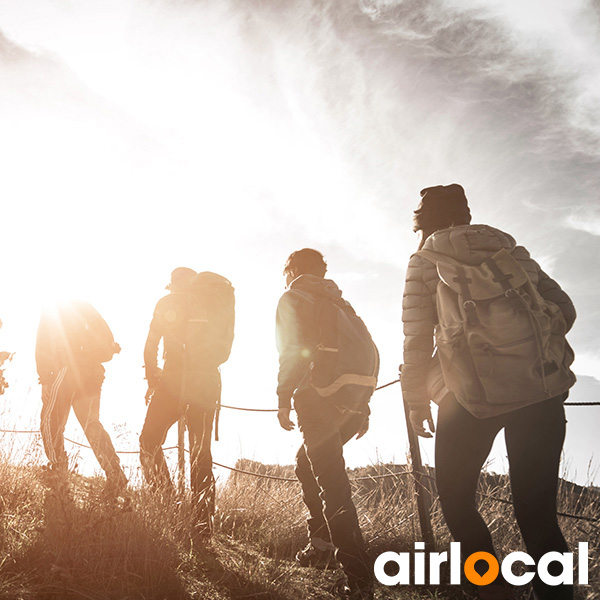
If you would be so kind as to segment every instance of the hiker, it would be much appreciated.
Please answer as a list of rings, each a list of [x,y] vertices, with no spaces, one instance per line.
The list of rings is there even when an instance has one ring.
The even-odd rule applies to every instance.
[[[211,535],[214,510],[215,483],[212,471],[211,437],[216,410],[220,402],[221,388],[220,366],[229,356],[233,339],[234,319],[234,303],[233,288],[229,281],[217,274],[206,272],[198,274],[193,269],[178,267],[171,274],[171,281],[167,288],[171,293],[157,302],[144,350],[145,371],[150,393],[148,410],[140,439],[140,456],[144,477],[153,490],[172,493],[173,486],[161,447],[171,426],[179,419],[184,418],[189,432],[191,456],[191,484],[195,514],[194,531],[200,535]],[[158,367],[157,354],[161,337],[164,349],[164,363],[162,369]]]
[[[0,351],[0,395],[4,394],[5,391],[9,386],[4,377],[4,369],[2,368],[5,362],[12,360],[13,354],[9,352],[5,351]],[[0,330],[3,324],[0,319]]]
[[[42,386],[41,432],[44,449],[49,460],[51,472],[63,481],[68,472],[68,461],[64,446],[64,430],[72,407],[79,422],[100,465],[107,475],[106,493],[118,495],[127,488],[127,480],[110,438],[99,420],[100,396],[106,370],[102,363],[110,361],[114,354],[120,353],[120,346],[116,344],[109,326],[92,305],[84,301],[65,302],[43,312],[38,327],[35,355],[39,380]]]
[[[302,486],[303,498],[310,514],[308,521],[309,544],[295,556],[301,566],[325,567],[334,562],[333,553],[342,566],[346,575],[344,595],[353,598],[372,598],[372,565],[366,553],[343,457],[343,445],[353,437],[360,438],[367,432],[369,420],[369,401],[376,385],[379,366],[378,352],[367,329],[333,281],[325,278],[327,267],[322,254],[315,250],[306,248],[290,254],[284,269],[287,290],[278,303],[276,323],[277,345],[279,353],[278,400],[278,419],[282,428],[290,432],[295,426],[290,417],[292,396],[303,441],[296,457],[296,474]]]
[[[487,225],[472,225],[466,194],[459,184],[425,188],[414,214],[414,231],[419,234],[419,250],[409,258],[403,302],[404,362],[402,369],[402,388],[412,425],[418,436],[431,437],[424,425],[435,431],[429,404],[434,395],[439,403],[435,449],[436,482],[443,513],[453,538],[461,544],[464,557],[479,551],[495,554],[489,530],[477,510],[476,493],[480,472],[499,430],[504,429],[515,515],[529,555],[537,562],[547,551],[565,552],[569,551],[558,524],[556,501],[560,458],[565,434],[565,415],[563,403],[576,378],[569,368],[574,356],[564,336],[575,320],[575,309],[569,297],[510,235]],[[532,583],[537,599],[572,599],[572,586],[549,587],[536,576]],[[512,590],[500,576],[493,584],[478,588],[479,597],[497,600],[513,598]]]

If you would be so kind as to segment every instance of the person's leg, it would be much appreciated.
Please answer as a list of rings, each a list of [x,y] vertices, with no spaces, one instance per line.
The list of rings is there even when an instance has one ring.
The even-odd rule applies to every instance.
[[[331,542],[330,534],[323,511],[323,502],[320,495],[322,490],[319,486],[313,473],[311,465],[306,452],[305,446],[303,444],[297,452],[296,457],[295,473],[301,485],[304,502],[309,512],[310,516],[307,522],[308,533],[311,541],[316,538],[327,543]]]
[[[187,423],[189,434],[191,458],[191,486],[195,512],[196,530],[200,533],[210,533],[212,529],[212,523],[215,505],[215,484],[212,469],[211,438],[216,406],[220,399],[221,389],[221,380],[218,368],[214,368],[206,371],[189,373],[185,383],[187,400],[189,404],[187,408]]]
[[[44,449],[51,466],[55,470],[66,473],[68,469],[68,461],[64,446],[64,429],[66,425],[71,405],[71,399],[73,395],[73,389],[68,376],[67,367],[63,367],[56,373],[53,382],[42,387],[42,404],[40,428]]]
[[[439,409],[435,441],[435,467],[437,488],[443,515],[454,540],[460,542],[463,555],[467,556],[479,550],[495,554],[490,533],[477,508],[476,493],[481,469],[492,447],[495,438],[503,423],[498,418],[478,419],[472,415],[458,402],[454,396],[450,395],[444,399]]]
[[[76,391],[73,398],[73,409],[78,420],[81,425],[93,451],[101,467],[106,472],[107,480],[120,489],[126,487],[126,477],[122,470],[119,459],[109,435],[100,422],[100,403],[101,389],[104,378],[104,368],[100,364],[98,367],[81,369],[79,374],[80,386]]]
[[[355,507],[352,501],[350,484],[346,473],[343,452],[344,439],[340,430],[344,429],[344,437],[348,440],[348,432],[351,428],[356,433],[365,418],[360,415],[343,413],[320,398],[307,396],[295,402],[299,425],[303,435],[305,452],[321,492],[320,496],[324,504],[324,513],[331,535],[332,540],[337,549],[336,556],[349,579],[362,579],[369,582],[372,578],[372,569],[367,558]]]
[[[204,410],[188,406],[187,419],[190,443],[191,459],[191,485],[193,502],[195,506],[196,516],[196,527],[207,533],[212,532],[212,520],[215,508],[215,484],[212,467],[211,441],[215,409]]]
[[[153,393],[140,437],[140,460],[145,480],[154,490],[173,491],[170,474],[163,454],[162,447],[171,426],[179,419],[179,403],[178,398],[171,395],[165,387],[161,386]]]
[[[556,500],[558,487],[559,464],[565,435],[565,416],[562,396],[515,411],[506,425],[505,434],[509,460],[511,484],[516,518],[525,542],[527,551],[537,563],[543,554],[553,551],[562,553],[570,551],[558,525]],[[553,587],[545,585],[537,576],[533,583],[536,598],[540,600],[566,600],[573,598],[573,588],[569,585]],[[556,568],[560,574],[561,566],[555,563]]]

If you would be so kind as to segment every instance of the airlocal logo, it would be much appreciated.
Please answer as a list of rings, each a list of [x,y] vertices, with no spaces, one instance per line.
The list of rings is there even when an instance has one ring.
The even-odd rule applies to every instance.
[[[404,552],[398,553],[390,551],[382,553],[375,561],[374,572],[377,579],[381,584],[389,586],[402,585],[435,585],[440,583],[440,566],[448,561],[450,570],[450,585],[461,585],[461,558],[460,543],[454,541],[450,545],[450,552],[436,552],[424,553],[425,544],[417,541],[414,553]],[[518,586],[527,584],[534,578],[535,572],[529,571],[520,575],[514,573],[513,568],[516,563],[522,563],[528,567],[535,567],[535,560],[525,552],[515,552],[508,554],[500,564],[492,554],[485,552],[476,552],[465,559],[463,568],[465,577],[472,583],[479,586],[484,586],[494,582],[500,573],[509,584]],[[573,584],[574,554],[570,553],[548,552],[541,557],[537,565],[537,573],[540,579],[549,586],[557,586],[563,584]],[[578,584],[588,585],[588,542],[578,543]],[[557,562],[563,567],[560,574],[549,574],[549,564]],[[487,571],[481,576],[475,569],[475,564],[483,560],[488,566]],[[396,565],[398,572],[393,575],[388,575],[385,570],[386,565]],[[429,559],[429,578],[426,582],[426,555]],[[411,566],[411,556],[414,557]]]

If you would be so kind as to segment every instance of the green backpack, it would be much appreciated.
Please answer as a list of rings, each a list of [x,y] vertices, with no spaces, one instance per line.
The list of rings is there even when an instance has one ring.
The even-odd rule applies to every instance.
[[[429,250],[421,250],[416,254],[436,265],[440,280],[436,295],[438,322],[435,328],[435,338],[445,383],[461,403],[476,417],[483,418],[505,413],[564,393],[575,383],[575,377],[569,367],[575,357],[565,338],[566,324],[560,309],[553,303],[543,299],[518,261],[507,250],[503,249],[476,266],[463,264],[448,256]]]

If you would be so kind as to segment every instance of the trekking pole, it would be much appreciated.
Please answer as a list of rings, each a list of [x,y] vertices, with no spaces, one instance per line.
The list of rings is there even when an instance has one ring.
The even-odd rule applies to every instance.
[[[185,416],[182,415],[178,421],[178,492],[180,496],[184,496],[185,488]]]
[[[186,402],[187,380],[187,350],[185,342],[183,345],[183,363],[181,384],[179,402],[178,435],[178,492],[181,499],[185,492],[185,440],[186,418],[187,406]]]
[[[415,489],[416,499],[422,538],[426,545],[428,551],[435,551],[435,541],[431,521],[430,510],[431,506],[430,487],[422,463],[418,437],[411,424],[409,417],[409,408],[403,396],[403,403],[406,421],[409,442],[411,469],[416,484]],[[401,378],[402,365],[399,366],[399,377]]]

